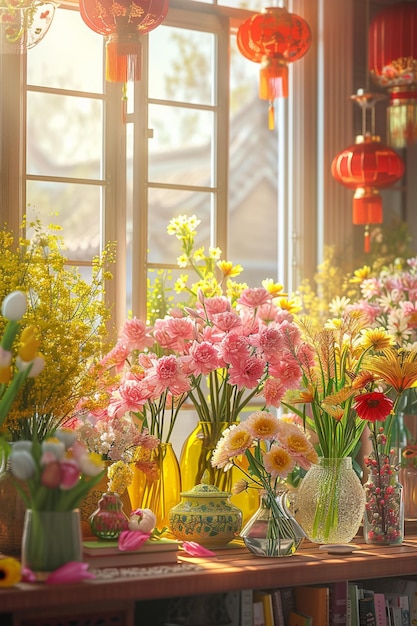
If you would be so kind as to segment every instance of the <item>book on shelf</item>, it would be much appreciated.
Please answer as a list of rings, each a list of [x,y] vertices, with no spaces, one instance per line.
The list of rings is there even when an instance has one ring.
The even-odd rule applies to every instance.
[[[295,611],[295,598],[294,589],[291,587],[280,588],[281,601],[283,614],[283,618],[285,626],[288,626],[289,622],[289,619],[291,611]]]
[[[254,626],[253,605],[253,589],[243,589],[240,593],[240,626]]]
[[[313,618],[309,615],[296,611],[291,611],[289,615],[289,619],[288,626],[314,626]]]
[[[374,592],[374,602],[377,626],[388,626],[387,621],[387,612],[386,601],[384,593],[378,592]]]
[[[253,595],[253,599],[254,603],[259,602],[259,601],[263,603],[263,608],[264,620],[265,626],[274,626],[273,606],[272,601],[272,592],[260,590],[254,590]]]
[[[241,626],[240,605],[241,599],[241,595],[240,591],[229,591],[225,593],[225,606],[226,610],[229,620],[228,626]]]
[[[276,589],[271,592],[272,594],[272,601],[274,622],[274,626],[288,626],[288,623],[285,622],[282,603],[281,591],[280,589]]]
[[[348,613],[347,626],[359,626],[359,599],[362,593],[360,586],[354,582],[348,582]]]
[[[118,567],[123,567],[158,564],[172,564],[177,562],[178,550],[179,545],[177,541],[165,539],[160,539],[156,540],[149,540],[143,544],[138,550],[132,551],[120,551],[118,547],[118,541],[91,540],[83,542],[83,561],[87,563],[93,568]]]
[[[364,595],[364,597],[359,599],[359,622],[360,626],[377,626],[374,599],[373,595]]]
[[[259,601],[254,600],[252,604],[253,618],[253,626],[266,626],[264,614],[264,605],[262,600],[257,600]]]
[[[330,593],[329,586],[297,586],[295,589],[295,603],[297,612],[311,616],[313,625],[316,626],[329,626],[329,599]]]
[[[329,620],[330,626],[336,626],[340,624],[345,626],[347,622],[348,589],[348,581],[337,581],[339,582],[330,583],[329,588]]]

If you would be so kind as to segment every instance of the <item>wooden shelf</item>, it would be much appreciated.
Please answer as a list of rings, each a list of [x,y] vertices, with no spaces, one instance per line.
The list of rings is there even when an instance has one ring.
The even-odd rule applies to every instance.
[[[0,613],[11,613],[21,611],[61,608],[67,606],[70,598],[75,599],[78,607],[94,604],[98,606],[121,601],[135,601],[219,592],[249,588],[271,588],[322,583],[343,580],[355,580],[375,578],[386,578],[417,575],[417,536],[410,536],[398,547],[368,546],[358,539],[353,542],[360,548],[348,556],[330,555],[319,549],[318,545],[305,541],[294,556],[282,558],[259,558],[240,547],[218,550],[213,558],[192,558],[181,554],[177,565],[129,568],[126,575],[120,576],[120,570],[101,570],[99,578],[75,584],[50,586],[40,583],[22,583],[10,589],[0,589]]]

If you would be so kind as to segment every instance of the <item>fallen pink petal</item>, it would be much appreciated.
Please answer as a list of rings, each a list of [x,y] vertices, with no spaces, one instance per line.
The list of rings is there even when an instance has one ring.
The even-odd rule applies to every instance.
[[[87,563],[72,561],[60,567],[49,575],[46,580],[46,584],[61,584],[79,582],[83,580],[95,578],[95,575],[88,571],[89,566]]]
[[[122,532],[119,537],[118,543],[118,547],[120,551],[134,551],[139,549],[150,537],[152,533],[144,533],[141,531],[132,531],[128,530]]]
[[[184,551],[191,556],[206,556],[208,557],[212,556],[216,556],[216,553],[206,548],[195,542],[184,541],[182,544]]]

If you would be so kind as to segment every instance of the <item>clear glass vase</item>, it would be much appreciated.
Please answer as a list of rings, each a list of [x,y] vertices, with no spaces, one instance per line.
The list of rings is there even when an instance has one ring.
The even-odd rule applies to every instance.
[[[365,496],[363,486],[352,465],[352,459],[348,457],[331,459],[320,457],[318,465],[312,465],[301,482],[296,499],[296,517],[310,541],[323,544],[344,543],[349,543],[357,533],[363,518],[365,503]]]
[[[218,442],[226,429],[235,423],[212,421],[214,422],[200,421],[184,443],[181,453],[180,460],[181,486],[183,492],[189,491],[195,486],[202,483],[213,485],[223,492],[232,492],[232,487],[243,475],[239,468],[235,467],[226,472],[222,469],[214,468],[211,463],[212,456]],[[230,501],[241,510],[244,525],[259,507],[259,497],[256,490],[251,489],[232,496]],[[248,471],[247,458],[243,456],[240,462],[243,470]]]
[[[287,503],[287,494],[284,490],[278,494],[263,491],[261,495],[259,508],[242,530],[240,534],[247,548],[255,555],[263,557],[283,557],[293,555],[301,544],[305,537],[305,533],[289,511]]]
[[[38,579],[42,579],[63,565],[73,561],[82,561],[82,538],[80,518],[80,513],[77,509],[63,512],[49,511],[26,510],[22,541],[22,566],[28,568],[34,572]]]
[[[388,475],[375,474],[370,473],[367,481],[364,486],[366,500],[364,520],[364,539],[367,544],[390,545],[397,545],[402,543],[404,538],[404,522],[403,489],[398,479],[398,472],[395,471]]]
[[[180,501],[181,481],[179,464],[174,450],[171,443],[161,443],[156,449],[152,451],[151,459],[156,462],[157,470],[156,474],[149,477],[143,472],[135,467],[133,480],[128,490],[133,511],[138,508],[148,508],[152,510],[156,516],[157,520],[156,525],[159,530],[169,526],[169,512]]]

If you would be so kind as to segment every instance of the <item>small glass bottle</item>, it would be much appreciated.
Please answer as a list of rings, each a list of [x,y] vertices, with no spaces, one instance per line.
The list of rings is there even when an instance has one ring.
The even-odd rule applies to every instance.
[[[118,538],[121,532],[128,529],[128,518],[123,509],[123,505],[119,495],[114,492],[108,492],[103,494],[99,501],[97,510],[91,514],[89,520],[91,529],[94,535],[102,539],[106,539],[113,540]]]

